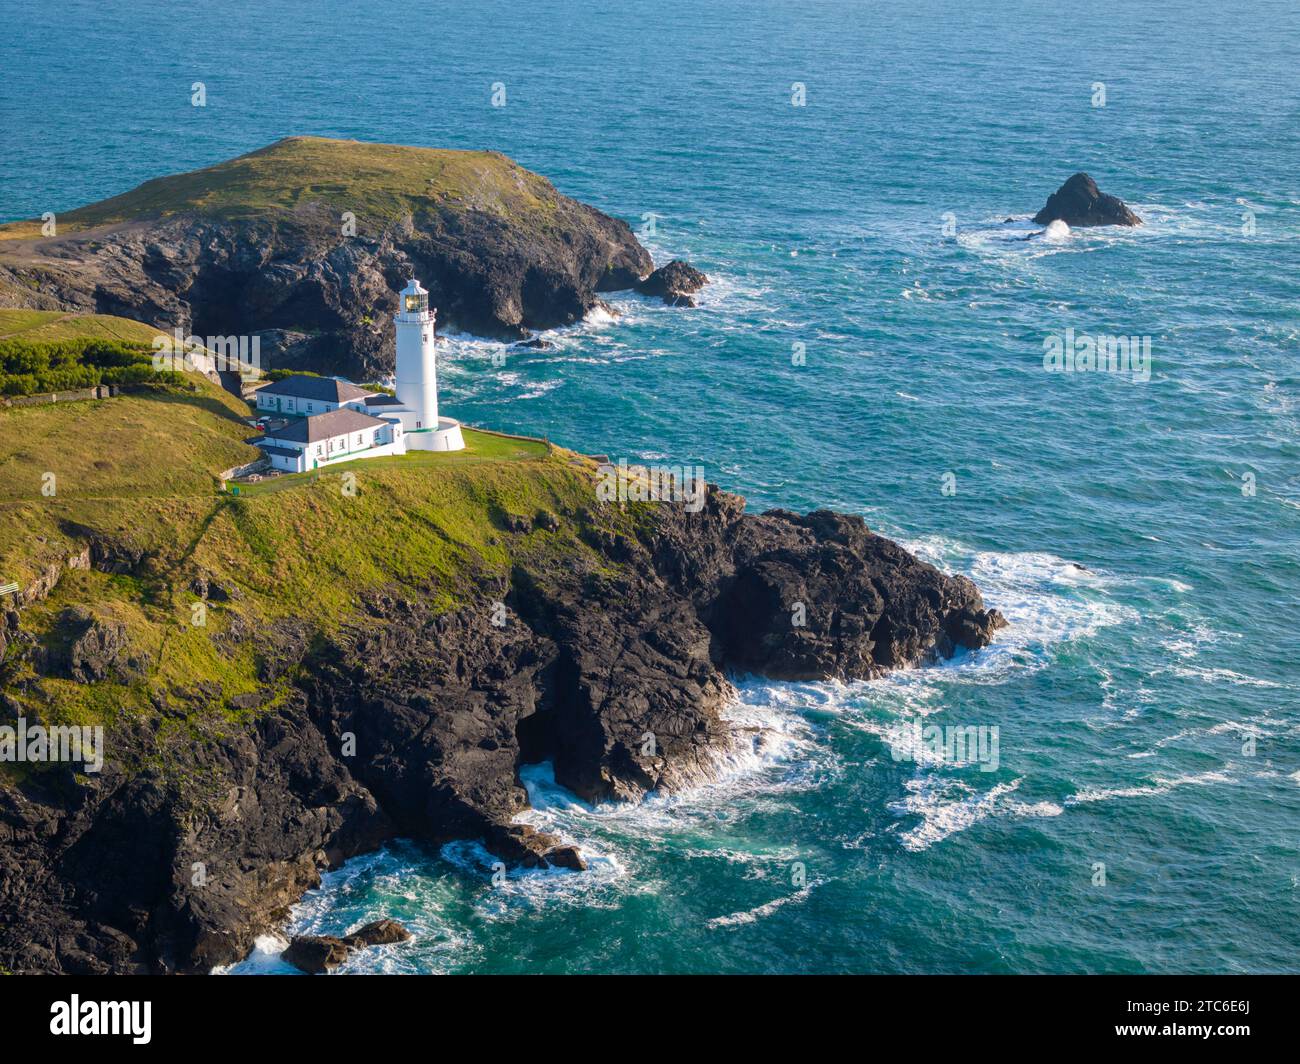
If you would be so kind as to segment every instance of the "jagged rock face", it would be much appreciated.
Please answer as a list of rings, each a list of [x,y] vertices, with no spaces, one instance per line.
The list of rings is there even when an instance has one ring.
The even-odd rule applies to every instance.
[[[660,298],[667,304],[675,306],[693,307],[697,305],[694,296],[710,280],[703,272],[680,260],[674,260],[656,270],[635,286],[643,294]]]
[[[294,668],[293,695],[241,725],[158,700],[160,715],[210,722],[198,737],[145,722],[111,738],[105,772],[86,782],[57,765],[18,788],[0,787],[0,965],[14,971],[199,971],[240,958],[319,877],[319,872],[399,834],[432,844],[477,837],[505,861],[536,867],[582,868],[578,850],[512,819],[526,804],[519,765],[550,759],[560,783],[591,800],[634,798],[707,780],[731,741],[722,713],[730,694],[729,669],[790,678],[866,677],[988,642],[1003,619],[984,607],[973,584],[922,563],[854,518],[828,512],[745,514],[743,499],[711,488],[699,513],[663,503],[635,535],[611,532],[597,510],[547,515],[576,526],[591,551],[571,551],[560,559],[519,548],[509,577],[469,577],[455,609],[435,611],[431,587],[374,588],[343,628],[326,636],[293,624],[243,634],[271,664],[267,680]],[[150,751],[174,771],[127,775],[114,766],[123,749]]]
[[[679,509],[666,513],[650,543],[653,563],[662,576],[691,596],[699,615],[715,637],[717,655],[730,668],[788,680],[871,678],[893,668],[908,667],[951,656],[958,647],[982,648],[1006,622],[997,610],[985,610],[977,588],[967,578],[943,574],[889,540],[872,533],[861,518],[821,510],[802,516],[778,509],[759,515],[743,514],[743,499],[711,490],[704,509],[713,519],[701,523]]]
[[[736,546],[736,575],[717,603],[720,633],[732,664],[771,677],[791,680],[869,678],[895,668],[908,667],[951,656],[957,646],[985,646],[1005,621],[997,611],[985,611],[976,587],[965,577],[948,577],[889,540],[871,533],[861,518],[820,511],[804,516],[777,510],[742,523]]]
[[[141,971],[202,971],[246,953],[253,937],[268,930],[306,890],[319,884],[319,869],[372,849],[393,833],[392,825],[370,794],[352,780],[305,715],[300,698],[243,730],[176,745],[164,741],[156,727],[106,736],[110,756],[103,773],[75,782],[67,765],[54,766],[20,788],[0,787],[0,963],[10,970],[94,974]],[[133,776],[120,771],[111,755],[125,746],[156,750],[192,782],[185,788],[149,769]]]
[[[61,616],[56,629],[60,642],[46,657],[47,669],[53,673],[85,684],[110,678],[125,681],[138,678],[144,674],[145,663],[131,653],[125,625],[116,621],[98,618],[88,609],[79,606],[66,609]]]
[[[1093,179],[1088,174],[1080,172],[1073,175],[1055,192],[1050,195],[1045,205],[1033,219],[1035,224],[1046,225],[1059,219],[1072,227],[1093,227],[1115,225],[1134,227],[1143,223],[1117,196],[1101,193]]]
[[[654,265],[626,224],[567,197],[559,197],[553,224],[545,230],[510,226],[485,213],[447,208],[422,212],[405,223],[393,223],[377,235],[343,236],[336,213],[310,207],[276,219],[219,219],[190,215],[107,227],[44,240],[0,242],[0,293],[34,308],[115,314],[200,336],[259,336],[264,368],[299,368],[369,380],[392,371],[395,352],[391,316],[397,309],[397,294],[411,276],[419,276],[438,310],[439,326],[506,340],[525,339],[532,330],[572,324],[601,303],[598,293],[632,288]]]

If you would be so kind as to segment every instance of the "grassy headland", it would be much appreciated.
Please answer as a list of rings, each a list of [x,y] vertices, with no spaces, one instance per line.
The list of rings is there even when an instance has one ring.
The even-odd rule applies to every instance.
[[[286,138],[257,151],[200,170],[152,179],[124,194],[56,215],[60,235],[111,225],[192,213],[221,219],[274,216],[318,204],[362,218],[394,220],[433,206],[452,206],[513,220],[542,218],[554,212],[560,196],[549,182],[497,152],[435,149],[300,136]],[[40,238],[40,220],[0,225],[0,240]]]
[[[260,708],[276,704],[259,669],[263,647],[247,634],[267,631],[279,622],[306,623],[317,633],[328,633],[354,617],[363,594],[386,586],[426,595],[440,608],[456,605],[473,580],[507,577],[515,550],[561,562],[586,547],[571,516],[594,502],[589,460],[542,444],[465,430],[466,450],[361,461],[241,488],[239,496],[219,492],[218,473],[257,456],[248,444],[247,405],[193,373],[182,386],[109,399],[0,410],[0,581],[29,586],[53,565],[64,569],[50,596],[23,608],[21,628],[49,648],[58,644],[60,617],[72,606],[85,607],[106,624],[124,627],[143,672],[136,677],[84,683],[43,673],[12,643],[0,668],[0,682],[30,717],[53,723],[108,723],[127,715],[154,715],[157,693],[175,695],[217,721],[241,713],[230,699],[260,691]],[[134,559],[126,573],[66,566],[91,540],[107,544],[113,555]],[[532,517],[543,510],[563,516],[558,531],[505,532],[506,515]],[[199,579],[221,589],[204,600],[194,588]],[[198,719],[189,712],[180,718],[187,729]],[[53,495],[42,491],[53,473]],[[277,680],[283,694],[292,675]]]

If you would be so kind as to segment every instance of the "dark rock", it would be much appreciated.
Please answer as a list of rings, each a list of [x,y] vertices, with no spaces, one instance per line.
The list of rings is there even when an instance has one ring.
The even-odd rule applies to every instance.
[[[574,324],[601,303],[598,293],[630,289],[654,264],[625,222],[558,193],[546,180],[496,155],[483,163],[484,180],[462,195],[413,198],[411,210],[392,217],[358,212],[358,235],[341,233],[338,204],[328,204],[308,182],[294,210],[251,210],[235,217],[186,206],[158,217],[135,217],[126,225],[104,225],[33,242],[5,242],[0,251],[0,290],[16,293],[34,308],[115,314],[154,324],[168,333],[176,325],[198,335],[258,335],[264,367],[308,369],[368,381],[393,372],[395,352],[391,321],[401,287],[412,274],[424,280],[440,326],[507,341],[526,339],[536,330]],[[286,183],[295,179],[296,137],[257,152],[263,165],[284,165]],[[338,183],[374,177],[347,171],[357,146],[317,140],[316,152],[339,151]],[[198,174],[158,179],[159,193],[206,180]],[[517,189],[541,207],[535,212],[510,208]],[[244,163],[232,159],[221,176],[224,180]],[[430,167],[413,148],[411,167]]]
[[[372,588],[328,631],[304,617],[246,629],[268,676],[294,677],[271,707],[232,722],[219,689],[154,692],[158,717],[114,726],[114,759],[85,785],[39,776],[20,789],[0,785],[0,967],[15,971],[199,972],[240,958],[327,869],[398,834],[434,845],[478,838],[505,863],[536,868],[582,868],[577,849],[514,819],[528,804],[519,766],[549,760],[559,783],[589,800],[634,799],[709,779],[734,742],[721,712],[733,694],[727,670],[801,679],[865,677],[987,644],[1003,621],[966,578],[946,575],[871,531],[860,518],[828,512],[746,514],[743,499],[710,486],[697,513],[668,502],[649,507],[644,520],[620,525],[593,499],[581,519],[582,547],[549,536],[516,540],[510,574],[465,572],[449,610],[445,586],[391,585]],[[78,667],[94,674],[113,671],[119,633],[107,626],[78,651]],[[301,944],[292,954],[312,971],[338,964],[352,937]],[[69,619],[83,635],[96,623],[88,610]],[[116,769],[161,759],[167,771]],[[184,728],[163,727],[169,714],[184,716]]]
[[[293,938],[282,955],[282,959],[308,974],[322,974],[342,964],[351,952],[351,947],[343,940],[333,936],[301,936]]]
[[[207,574],[200,574],[191,580],[189,587],[192,592],[200,598],[214,602],[224,603],[243,596],[233,585],[228,588]]]
[[[534,519],[536,527],[549,531],[558,531],[561,526],[559,518],[553,513],[549,511],[543,510],[537,513]]]
[[[550,350],[554,349],[556,345],[552,342],[540,337],[532,337],[526,340],[521,341],[512,346],[524,349],[543,350]]]
[[[569,845],[552,848],[544,854],[544,859],[550,867],[567,869],[577,871],[586,871],[588,866],[576,847]]]
[[[394,944],[410,940],[412,936],[411,932],[398,922],[391,919],[381,919],[365,925],[346,936],[344,940],[350,947],[357,948],[387,944]]]
[[[659,298],[671,305],[693,307],[697,304],[693,296],[708,282],[708,276],[680,260],[673,260],[637,283],[636,289],[643,294]]]
[[[540,868],[548,866],[544,855],[557,846],[559,840],[528,825],[500,822],[486,826],[484,833],[484,841],[490,851],[508,863],[529,868]]]
[[[503,516],[503,523],[507,531],[518,534],[522,534],[530,532],[533,526],[532,520],[526,516],[508,513]]]
[[[1131,227],[1141,225],[1141,219],[1135,214],[1117,197],[1100,192],[1096,184],[1088,174],[1080,172],[1073,175],[1055,192],[1049,196],[1045,206],[1033,218],[1034,224],[1047,225],[1056,220],[1062,220],[1072,227],[1093,227],[1115,225]]]
[[[14,610],[5,610],[0,615],[0,661],[3,661],[7,647],[18,631],[19,614]]]
[[[123,538],[119,538],[96,532],[91,538],[90,547],[91,565],[99,571],[114,574],[132,574],[139,571],[147,556],[144,549]]]
[[[97,617],[88,608],[78,606],[65,609],[58,618],[54,631],[56,642],[46,658],[46,667],[53,673],[85,684],[111,678],[123,682],[140,677],[145,669],[142,659],[132,654],[126,626],[115,620]]]
[[[947,576],[890,541],[871,532],[861,518],[821,510],[802,516],[775,509],[759,516],[740,514],[736,498],[712,489],[705,510],[717,509],[720,521],[701,523],[711,531],[705,538],[691,516],[675,510],[651,546],[655,563],[666,578],[691,581],[699,611],[721,646],[721,657],[731,667],[787,680],[872,677],[891,669],[920,664],[951,653],[959,645],[976,649],[987,644],[1002,621],[1000,614],[985,610],[976,587],[966,578]]]
[[[306,620],[295,618],[285,618],[259,629],[257,646],[258,652],[257,664],[258,678],[265,683],[277,679],[303,658],[311,632]]]
[[[342,938],[327,935],[294,937],[282,955],[282,959],[308,974],[323,974],[342,964],[354,950],[378,945],[399,943],[411,939],[411,933],[398,922],[390,919],[383,919],[369,923]]]

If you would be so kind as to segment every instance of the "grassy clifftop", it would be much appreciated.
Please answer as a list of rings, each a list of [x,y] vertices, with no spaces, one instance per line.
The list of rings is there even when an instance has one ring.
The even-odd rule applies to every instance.
[[[32,344],[45,344],[87,339],[100,339],[150,346],[161,331],[145,323],[112,315],[100,314],[85,314],[57,311],[0,308],[0,341],[19,341]]]
[[[452,454],[421,454],[349,464],[221,494],[216,474],[253,457],[244,405],[199,377],[192,386],[111,399],[0,411],[0,582],[17,581],[27,589],[54,565],[63,570],[49,597],[24,606],[20,623],[27,642],[11,640],[0,671],[0,685],[30,717],[53,723],[114,723],[133,715],[154,715],[159,693],[222,719],[250,710],[237,696],[257,694],[258,708],[269,705],[265,656],[279,625],[326,634],[355,617],[361,598],[378,588],[418,589],[440,606],[454,605],[471,580],[506,578],[515,552],[561,561],[586,548],[571,516],[594,502],[589,460],[544,445],[465,430],[467,450]],[[132,673],[83,682],[42,667],[31,643],[58,652],[70,606],[88,609],[98,623],[125,634]],[[513,535],[506,531],[506,515],[532,516],[543,510],[561,515],[560,528]],[[66,565],[89,544],[97,544],[92,568]],[[195,717],[185,712],[171,726],[189,729]],[[54,494],[43,494],[48,474],[54,474]],[[291,675],[276,680],[285,692]]]
[[[433,206],[448,205],[513,219],[550,214],[560,198],[549,182],[496,152],[434,149],[312,137],[290,137],[248,154],[201,170],[152,179],[128,192],[57,216],[60,234],[115,224],[193,213],[225,219],[275,214],[317,204],[371,218],[395,219]],[[26,221],[0,226],[0,239],[39,237],[40,222]]]
[[[513,341],[528,338],[534,330],[574,324],[602,304],[601,293],[636,287],[655,267],[627,223],[561,194],[550,182],[497,152],[449,150],[294,136],[198,171],[162,176],[101,202],[56,211],[54,230],[35,219],[0,225],[0,306],[75,311],[103,308],[147,322],[185,324],[198,334],[261,336],[266,354],[276,365],[370,379],[392,372],[393,337],[386,324],[406,279],[414,275],[424,280],[442,327]]]

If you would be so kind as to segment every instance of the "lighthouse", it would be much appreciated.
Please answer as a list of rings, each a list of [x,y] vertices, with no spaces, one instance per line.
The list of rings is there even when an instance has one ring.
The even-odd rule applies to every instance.
[[[395,399],[380,415],[386,419],[400,419],[407,449],[446,451],[463,449],[464,445],[459,423],[453,419],[440,418],[438,409],[435,334],[436,312],[429,307],[429,294],[416,278],[412,278],[399,295],[399,309],[394,318],[396,338]]]
[[[411,425],[407,431],[437,426],[438,416],[435,343],[434,335],[436,312],[430,310],[428,292],[413,277],[400,294],[399,311],[395,317],[396,341],[396,396],[403,406],[418,415],[418,424]]]

